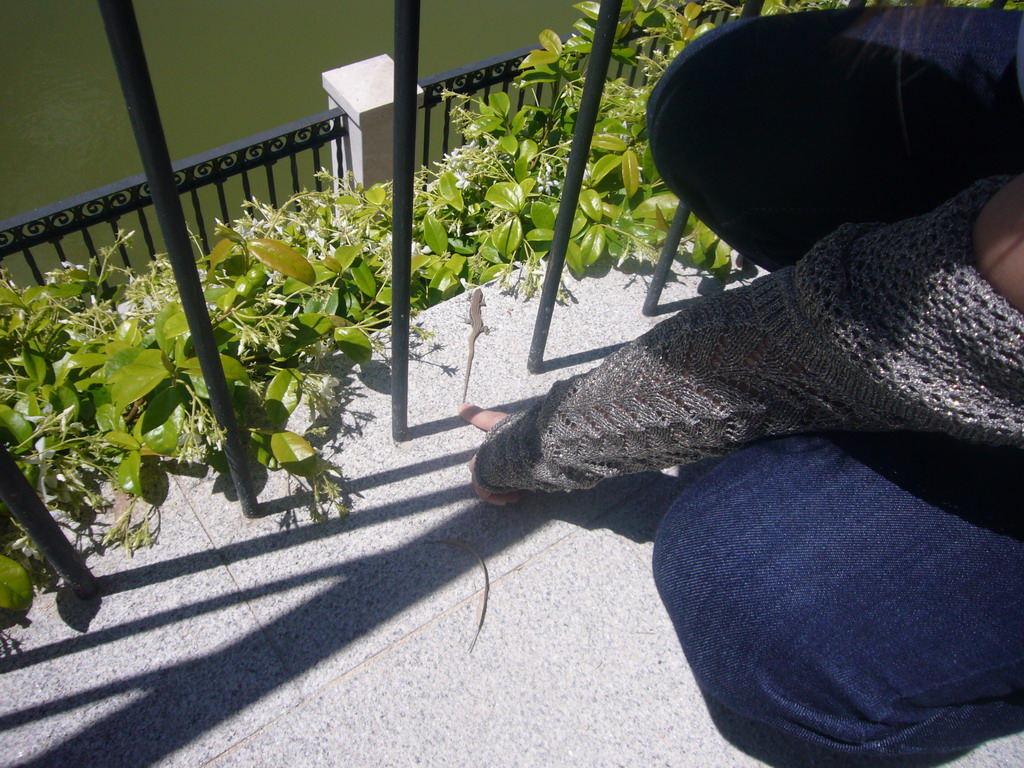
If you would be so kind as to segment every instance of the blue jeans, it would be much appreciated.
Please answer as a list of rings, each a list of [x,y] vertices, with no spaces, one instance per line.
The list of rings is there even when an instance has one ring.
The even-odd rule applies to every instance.
[[[817,744],[848,751],[891,754],[956,750],[1024,728],[1024,505],[1020,488],[1024,451],[962,444],[940,435],[894,434],[803,435],[761,442],[732,455],[680,497],[662,522],[654,552],[655,580],[698,681],[706,693],[731,709]],[[816,12],[735,23],[702,38],[674,62],[651,98],[648,116],[653,155],[667,183],[722,237],[767,269],[792,263],[822,236],[846,221],[892,221],[925,212],[983,176],[1024,171],[1024,114],[1013,65],[1019,13],[947,9],[882,12],[862,24],[855,12]]]
[[[1006,493],[1024,474],[1024,453],[1014,449],[965,446],[944,437],[904,433],[797,436],[761,442],[731,455],[678,499],[662,522],[654,549],[655,580],[698,682],[707,693],[731,709],[816,744],[845,750],[878,753],[934,752],[964,748],[1024,728],[1024,523],[1019,492]]]

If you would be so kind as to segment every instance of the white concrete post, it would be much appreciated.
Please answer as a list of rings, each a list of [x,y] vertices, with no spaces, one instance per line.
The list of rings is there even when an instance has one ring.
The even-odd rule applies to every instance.
[[[378,56],[322,73],[322,84],[328,95],[329,108],[341,107],[348,116],[348,136],[342,138],[346,156],[356,181],[366,187],[393,178],[393,61],[388,54]],[[338,151],[332,151],[333,173],[339,177],[345,170],[337,167]],[[418,101],[422,104],[423,91],[418,88]]]

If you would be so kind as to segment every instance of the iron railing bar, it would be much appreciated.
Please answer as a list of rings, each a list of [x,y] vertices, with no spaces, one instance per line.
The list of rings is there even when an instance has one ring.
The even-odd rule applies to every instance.
[[[61,237],[53,239],[52,244],[62,264],[68,261],[66,256],[61,244]]]
[[[122,262],[126,270],[131,270],[132,266],[126,249],[123,243],[118,246],[118,250],[121,256]],[[115,241],[118,238],[120,217],[116,217],[108,221]]]
[[[271,162],[264,165],[266,174],[269,193],[270,203],[272,207],[277,208],[278,206],[275,181],[273,171],[274,162]]]
[[[0,498],[7,506],[11,514],[32,540],[47,561],[81,599],[90,599],[98,593],[98,582],[81,561],[78,554],[27,480],[4,445],[0,442]]]
[[[248,170],[243,168],[240,175],[242,181],[244,201],[251,201],[253,198],[248,174]]]
[[[394,49],[395,53],[393,106],[393,176],[392,285],[391,383],[392,411],[392,435],[395,441],[404,441],[408,435],[408,369],[411,260],[417,115],[417,70],[419,51],[420,17],[420,0],[394,0]]]
[[[322,168],[320,157],[320,147],[315,146],[312,150],[313,156],[313,160],[315,187],[317,192],[322,192],[322,184],[320,180],[316,175],[317,169]]]
[[[338,161],[338,168],[343,171],[343,175],[349,173],[354,173],[354,168],[352,152],[351,134],[348,127],[349,116],[343,113],[339,121],[344,127],[340,140],[336,142],[336,149]]]
[[[430,159],[430,147],[431,121],[433,106],[423,107],[423,119],[424,127],[422,153],[422,166],[428,166]]]
[[[42,286],[44,283],[44,278],[29,248],[24,248],[22,253],[37,284]]]
[[[137,214],[143,234],[144,241],[148,250],[150,259],[156,258],[156,250],[149,225],[148,220],[145,215],[145,208],[138,209]]]
[[[222,222],[226,224],[230,221],[230,217],[227,206],[226,197],[224,189],[224,180],[217,180],[215,184],[218,196],[218,201],[221,209],[222,217]]]
[[[97,250],[92,239],[88,228],[84,228],[80,230],[87,249],[90,254],[96,254]]]
[[[211,251],[207,235],[207,232],[197,189],[193,188],[190,192],[190,196],[195,216],[199,236],[204,253],[208,254]]]
[[[133,129],[178,288],[179,295],[209,394],[212,409],[225,434],[225,454],[241,507],[247,518],[258,514],[258,501],[247,468],[247,462],[200,282],[158,110],[133,6],[130,0],[99,0],[101,12]]]
[[[451,118],[451,100],[445,100],[444,123],[443,121],[444,128],[442,136],[442,154],[447,154],[450,150]]]
[[[759,16],[763,7],[764,0],[745,0],[740,16],[741,19]]]
[[[351,167],[345,168],[345,141],[336,141],[334,145],[335,147],[335,161],[338,165],[338,170],[341,171],[341,175],[344,176],[348,171],[352,170]]]
[[[655,315],[670,268],[676,257],[686,224],[691,212],[681,201],[675,213],[664,243],[647,291],[642,311],[643,316],[651,317]]]
[[[297,159],[297,154],[292,154],[289,156],[289,160],[292,182],[292,195],[298,194],[301,190]]]
[[[528,372],[535,373],[543,372],[543,357],[568,245],[572,223],[577,207],[603,89],[606,78],[622,3],[622,0],[601,0],[601,4],[580,105],[550,251],[538,313],[527,363]]]
[[[655,40],[652,38],[647,44],[645,53],[643,45],[639,46],[636,50],[638,56],[642,54],[650,58],[653,52],[655,44]],[[638,73],[640,70],[639,63],[632,66],[631,67],[628,83],[630,87],[634,87]]]

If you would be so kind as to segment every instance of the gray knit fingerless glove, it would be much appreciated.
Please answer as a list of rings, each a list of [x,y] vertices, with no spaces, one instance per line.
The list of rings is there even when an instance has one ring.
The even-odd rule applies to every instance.
[[[1024,447],[1024,317],[994,291],[973,266],[972,227],[980,209],[1008,178],[982,180],[929,214],[890,225],[845,225],[816,245],[798,264],[717,296],[700,299],[614,354],[594,370],[554,385],[547,396],[527,411],[506,418],[490,431],[475,460],[478,483],[493,493],[529,489],[558,490],[589,487],[606,477],[672,466],[723,453],[765,436],[835,429],[940,431],[968,441]]]

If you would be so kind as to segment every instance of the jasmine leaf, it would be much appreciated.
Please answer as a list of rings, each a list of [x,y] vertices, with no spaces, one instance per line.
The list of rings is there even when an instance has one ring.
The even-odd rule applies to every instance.
[[[0,556],[0,607],[14,611],[27,611],[31,605],[33,597],[33,588],[27,571],[17,562],[4,556]]]
[[[280,463],[281,467],[293,474],[303,477],[310,477],[315,474],[317,458],[315,450],[304,438],[294,432],[286,431],[282,431],[271,434],[270,445],[274,458]]]
[[[628,150],[622,154],[621,167],[624,186],[628,196],[632,197],[637,192],[640,182],[639,161],[637,155],[632,150]]]
[[[314,285],[316,278],[315,271],[309,261],[300,253],[284,242],[277,240],[259,238],[248,242],[249,251],[260,261],[265,265],[288,277],[293,278],[308,285]]]
[[[433,216],[427,214],[423,220],[424,237],[427,244],[435,254],[440,255],[444,254],[448,248],[448,235],[444,226]]]

